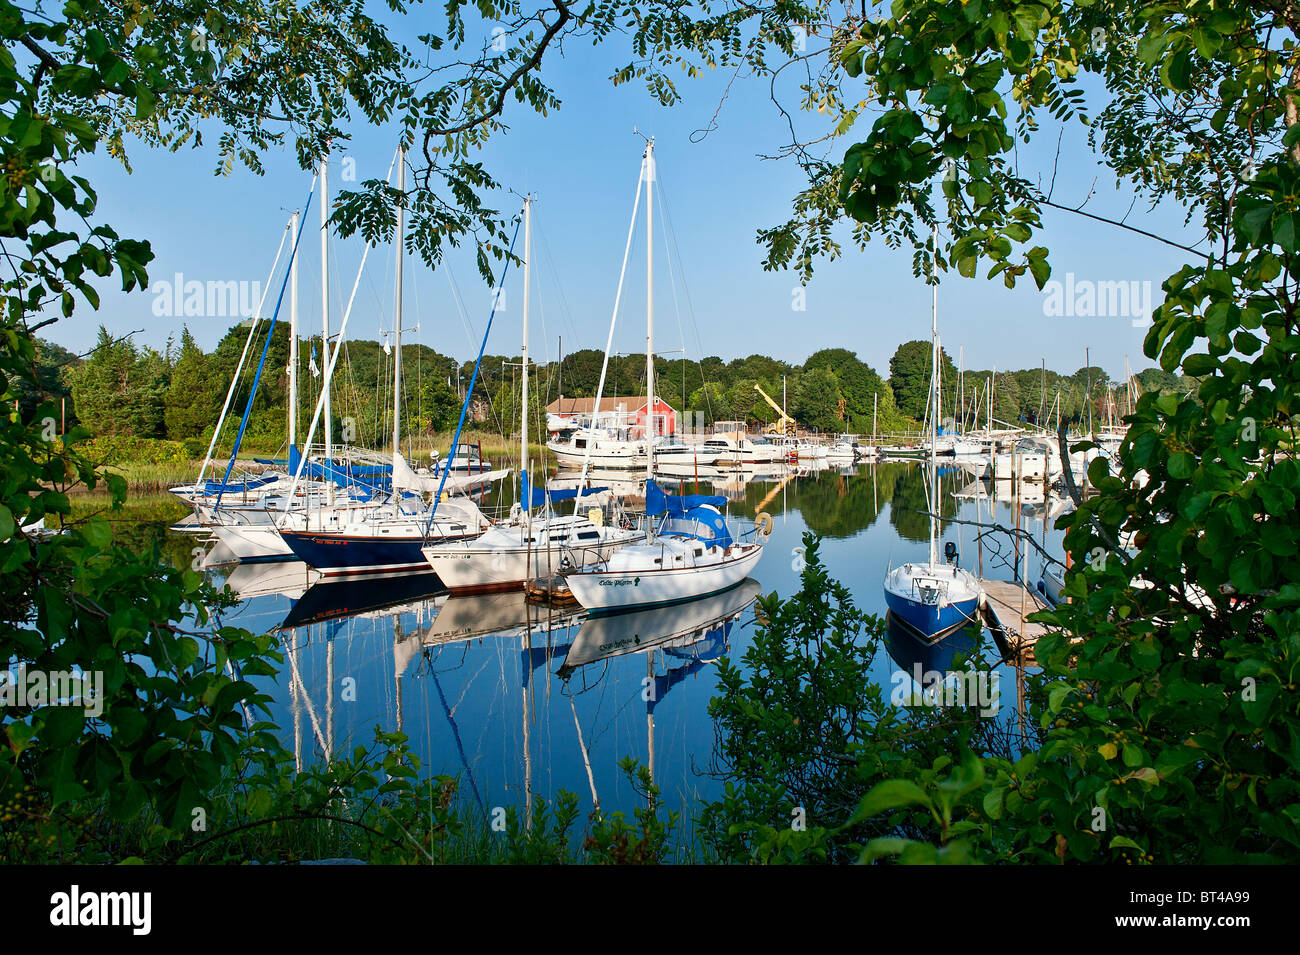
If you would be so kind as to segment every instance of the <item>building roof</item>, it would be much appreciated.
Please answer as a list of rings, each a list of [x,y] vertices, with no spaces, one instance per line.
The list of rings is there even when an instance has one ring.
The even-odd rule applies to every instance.
[[[639,396],[601,397],[599,413],[625,412],[623,413],[634,414],[644,409],[648,402],[647,395]],[[560,415],[591,414],[595,403],[595,398],[576,398],[564,397],[551,402],[546,409],[547,413]],[[656,396],[659,402],[671,408],[661,396]]]

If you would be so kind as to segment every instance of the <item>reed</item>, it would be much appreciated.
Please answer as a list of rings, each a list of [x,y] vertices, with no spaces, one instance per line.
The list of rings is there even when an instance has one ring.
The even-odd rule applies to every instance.
[[[498,467],[516,465],[519,452],[518,437],[504,436],[496,432],[467,430],[461,434],[461,445],[478,445],[481,449],[481,454]],[[422,465],[428,463],[430,450],[438,448],[441,457],[445,458],[450,450],[454,432],[411,436],[409,443],[404,442],[403,451],[408,452],[413,464]],[[529,442],[529,456],[534,466],[552,467],[555,463],[555,458],[543,443]]]

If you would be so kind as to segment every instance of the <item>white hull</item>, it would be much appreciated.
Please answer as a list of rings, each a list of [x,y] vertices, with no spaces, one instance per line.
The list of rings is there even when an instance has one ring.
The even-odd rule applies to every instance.
[[[648,559],[643,566],[614,570],[595,569],[567,574],[565,578],[578,602],[589,611],[613,611],[681,602],[723,591],[739,583],[748,576],[762,556],[762,544],[734,545],[729,556],[700,565],[653,567]],[[661,550],[656,544],[636,546],[637,557]],[[622,552],[626,557],[632,549]]]
[[[1049,469],[1047,465],[1046,456],[1040,453],[998,453],[992,460],[993,475],[996,480],[1043,480],[1049,476]]]
[[[581,469],[585,461],[589,461],[590,467],[617,469],[634,469],[646,465],[644,456],[639,450],[619,449],[602,450],[592,449],[589,458],[584,450],[575,450],[569,445],[551,443],[548,447],[562,466]]]
[[[619,547],[644,540],[644,532],[595,526],[583,518],[556,518],[552,529],[542,518],[534,522],[532,536],[536,538],[532,544],[525,543],[525,528],[523,524],[498,525],[474,540],[430,545],[422,548],[422,553],[443,584],[454,594],[482,592],[520,588],[528,581],[547,578],[574,564],[581,566],[607,559]]]

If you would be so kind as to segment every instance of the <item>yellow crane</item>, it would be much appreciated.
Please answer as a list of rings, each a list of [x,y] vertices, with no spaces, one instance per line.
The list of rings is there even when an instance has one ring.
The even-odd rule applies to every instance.
[[[782,408],[756,383],[753,387],[780,416],[779,420],[765,427],[764,432],[768,434],[779,434],[794,435],[797,430],[796,422],[786,414]]]

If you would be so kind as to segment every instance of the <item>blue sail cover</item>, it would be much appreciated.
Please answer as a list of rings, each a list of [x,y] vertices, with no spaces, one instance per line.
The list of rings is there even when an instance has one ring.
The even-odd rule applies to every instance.
[[[728,499],[720,495],[669,495],[653,480],[647,480],[646,489],[646,512],[650,517],[665,513],[670,517],[688,517],[688,512],[703,505],[708,505],[720,509],[725,508]]]
[[[694,537],[708,544],[728,548],[734,544],[734,540],[720,511],[727,505],[726,497],[718,495],[668,495],[654,480],[647,480],[646,502],[648,516],[666,515],[666,521],[662,532],[679,536]]]
[[[207,495],[233,493],[237,494],[255,490],[275,482],[275,477],[267,477],[237,482],[229,483],[218,481],[205,481],[203,493]]]

